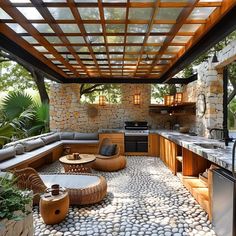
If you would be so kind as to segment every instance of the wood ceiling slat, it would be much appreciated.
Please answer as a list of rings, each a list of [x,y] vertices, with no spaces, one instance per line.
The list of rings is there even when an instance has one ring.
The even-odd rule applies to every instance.
[[[110,75],[112,75],[112,72],[110,62],[109,48],[108,47],[107,39],[106,35],[107,35],[106,31],[105,20],[104,14],[103,5],[102,1],[98,0],[99,15],[100,15],[101,22],[103,34],[103,36],[105,44],[106,52],[107,60],[109,65]]]
[[[31,54],[44,63],[50,67],[50,68],[58,73],[64,77],[66,77],[66,75],[62,70],[57,67],[49,60],[43,56],[43,54],[38,51],[30,44],[17,35],[13,30],[6,25],[0,22],[0,27],[2,32],[4,32],[4,35],[8,37],[10,39],[15,42],[18,42],[16,43],[27,51],[30,51]]]
[[[194,8],[195,8],[197,4],[200,0],[190,0],[187,2],[191,3],[191,7],[185,8],[182,11],[179,16],[177,20],[178,24],[177,22],[172,28],[169,37],[168,35],[164,41],[163,46],[160,48],[159,53],[160,54],[156,55],[148,74],[147,73],[147,77],[152,71],[157,62],[165,52],[169,45],[171,41],[172,41],[179,30],[183,25],[185,22],[185,21],[189,16],[192,12]]]
[[[52,55],[69,69],[76,75],[74,76],[79,76],[79,72],[78,74],[71,65],[59,54],[58,53],[44,37],[40,35],[40,33],[30,24],[26,18],[18,9],[11,7],[11,4],[9,0],[1,0],[2,2],[2,6],[1,4],[2,9],[6,12],[13,18],[27,31],[47,49]]]
[[[126,9],[125,22],[127,23],[125,23],[124,38],[123,53],[123,59],[122,70],[122,74],[123,76],[124,64],[125,54],[126,46],[128,46],[126,40],[127,42],[127,38],[128,24],[129,20],[128,18],[129,14],[130,0],[127,0],[127,5],[128,5]]]
[[[78,63],[84,70],[87,74],[86,68],[83,65],[83,64],[73,48],[70,44],[69,40],[66,37],[61,29],[56,23],[53,17],[50,12],[47,8],[43,7],[43,1],[41,0],[31,0],[31,1],[36,9],[38,10],[41,15],[42,15],[46,22],[51,22],[49,23],[48,23],[55,33],[56,35],[54,36],[58,36],[62,42],[67,44],[69,46],[66,46],[69,51],[75,58]],[[41,35],[43,35],[42,33]]]

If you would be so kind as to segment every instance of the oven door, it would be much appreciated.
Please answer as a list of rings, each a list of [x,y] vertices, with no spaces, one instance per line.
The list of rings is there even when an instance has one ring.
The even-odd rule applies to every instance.
[[[125,152],[148,152],[148,136],[143,136],[137,135],[139,136],[132,135],[134,136],[125,136]]]

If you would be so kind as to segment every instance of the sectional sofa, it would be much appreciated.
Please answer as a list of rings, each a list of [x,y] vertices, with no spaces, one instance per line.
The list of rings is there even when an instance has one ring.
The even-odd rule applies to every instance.
[[[55,133],[49,133],[25,139],[10,143],[4,146],[0,151],[0,170],[3,171],[15,169],[21,169],[27,167],[31,167],[36,168],[44,164],[51,163],[60,158],[63,154],[65,148],[70,147],[71,152],[90,153],[97,153],[99,142],[99,138],[98,133],[89,133],[67,132],[57,132]]]

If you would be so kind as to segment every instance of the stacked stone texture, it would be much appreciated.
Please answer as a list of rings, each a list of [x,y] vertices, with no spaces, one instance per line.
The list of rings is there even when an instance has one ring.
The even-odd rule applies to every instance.
[[[52,131],[62,131],[60,130],[87,132],[95,132],[100,128],[114,128],[123,127],[125,121],[132,120],[147,121],[152,128],[164,127],[166,121],[174,119],[168,116],[160,116],[156,114],[150,114],[149,110],[151,91],[151,85],[143,85],[125,84],[121,85],[122,95],[121,104],[107,104],[104,106],[99,106],[97,103],[92,105],[98,109],[98,114],[94,118],[88,117],[88,109],[89,105],[80,103],[80,84],[52,84],[50,91],[50,127]],[[141,100],[141,105],[133,105],[133,94],[140,94]]]

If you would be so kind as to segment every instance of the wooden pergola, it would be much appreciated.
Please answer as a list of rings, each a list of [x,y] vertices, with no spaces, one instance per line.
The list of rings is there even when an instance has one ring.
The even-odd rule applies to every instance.
[[[194,59],[236,28],[236,0],[149,0],[145,1],[135,0],[123,0],[119,1],[113,0],[0,0],[0,48],[16,56],[26,62],[50,75],[55,80],[66,83],[74,82],[87,83],[129,83],[162,83],[168,81]]]

